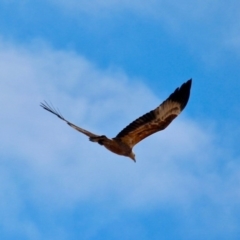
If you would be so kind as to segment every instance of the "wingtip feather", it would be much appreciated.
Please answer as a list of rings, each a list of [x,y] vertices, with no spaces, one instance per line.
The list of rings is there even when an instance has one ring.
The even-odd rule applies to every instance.
[[[65,121],[66,121],[61,114],[59,110],[56,110],[52,104],[51,103],[51,107],[50,104],[48,102],[44,101],[44,104],[42,101],[40,104],[41,107],[47,111],[48,111],[55,115],[61,119]]]
[[[181,107],[181,110],[183,110],[187,104],[190,96],[190,92],[192,83],[192,78],[190,79],[184,83],[171,94],[168,99],[173,101],[176,102],[180,103]]]

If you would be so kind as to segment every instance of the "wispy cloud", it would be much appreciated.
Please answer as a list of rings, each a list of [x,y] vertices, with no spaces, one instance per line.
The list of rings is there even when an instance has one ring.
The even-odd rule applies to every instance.
[[[126,13],[155,21],[171,35],[177,36],[179,41],[186,44],[191,51],[196,52],[196,51],[201,52],[202,60],[208,62],[212,63],[216,62],[220,55],[224,55],[225,51],[232,51],[232,49],[238,48],[238,44],[236,44],[236,38],[231,34],[234,32],[239,34],[238,22],[240,21],[238,10],[240,6],[239,2],[235,0],[228,2],[222,2],[214,3],[211,1],[195,1],[185,0],[180,2],[175,0],[171,1],[167,1],[163,0],[159,1],[152,0],[148,1],[110,1],[100,0],[88,1],[84,0],[80,1],[73,0],[69,1],[61,1],[49,0],[48,2],[60,7],[63,11],[71,13],[71,17],[75,15],[77,18],[81,12],[93,17],[102,18],[111,18]]]
[[[74,131],[63,122],[38,106],[44,99],[49,100],[60,109],[64,117],[76,124],[97,133],[102,133],[112,137],[133,119],[157,106],[166,96],[156,97],[139,79],[131,80],[123,72],[110,69],[104,71],[100,70],[87,60],[73,52],[56,51],[46,46],[33,45],[29,47],[17,46],[0,42],[0,86],[1,90],[0,103],[2,107],[0,123],[1,169],[1,215],[7,216],[8,221],[1,219],[0,225],[19,233],[19,223],[26,236],[32,233],[35,239],[43,237],[41,230],[35,220],[21,221],[22,214],[31,215],[31,209],[39,209],[43,212],[54,215],[76,208],[87,203],[93,205],[107,205],[118,213],[122,210],[135,211],[149,211],[167,206],[177,207],[190,216],[194,208],[199,205],[207,211],[213,212],[213,206],[227,213],[232,226],[238,222],[236,211],[239,207],[239,162],[230,159],[221,163],[225,166],[220,169],[218,159],[233,157],[228,155],[230,149],[223,149],[220,154],[215,138],[217,134],[221,136],[221,132],[215,133],[213,129],[207,129],[193,119],[188,118],[187,110],[164,131],[150,137],[136,146],[137,161],[136,165],[126,158],[114,155],[99,146],[88,141],[86,137]],[[225,214],[219,216],[217,229],[224,228],[226,223]],[[201,203],[207,201],[207,206]],[[56,230],[60,236],[61,231]]]

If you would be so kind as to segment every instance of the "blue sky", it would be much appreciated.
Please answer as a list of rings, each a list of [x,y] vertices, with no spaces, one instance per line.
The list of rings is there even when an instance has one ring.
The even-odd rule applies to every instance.
[[[0,103],[1,107],[0,130],[0,236],[4,239],[145,239],[239,239],[240,233],[240,170],[239,129],[240,53],[239,2],[235,0],[215,3],[211,1],[163,1],[74,0],[10,1],[0,0]],[[144,140],[135,147],[137,163],[111,153],[70,128],[63,122],[40,108],[39,103],[44,100],[50,101],[60,109],[65,118],[82,127],[94,132],[113,137],[131,121],[157,106],[174,90],[189,78],[193,78],[193,82],[190,100],[185,110],[167,129]]]

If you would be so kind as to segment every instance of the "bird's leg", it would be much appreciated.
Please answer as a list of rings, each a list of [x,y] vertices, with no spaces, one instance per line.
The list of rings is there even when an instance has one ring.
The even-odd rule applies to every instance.
[[[92,137],[89,138],[90,141],[99,143],[100,145],[104,145],[104,141],[108,140],[108,138],[104,135],[100,136]]]

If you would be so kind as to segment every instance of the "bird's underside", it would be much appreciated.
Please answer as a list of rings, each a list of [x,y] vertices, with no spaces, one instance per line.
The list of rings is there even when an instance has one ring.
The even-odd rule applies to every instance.
[[[145,114],[134,121],[127,126],[121,131],[115,137],[111,139],[108,138],[104,135],[97,135],[75,125],[70,122],[63,117],[60,112],[46,102],[40,104],[44,109],[54,114],[58,117],[64,121],[70,126],[76,130],[88,136],[90,141],[99,143],[101,145],[105,146],[109,150],[117,154],[129,157],[135,161],[135,155],[132,151],[132,148],[139,142],[152,134],[164,129],[171,123],[173,119],[177,117],[185,107],[188,101],[190,94],[192,79],[191,79],[186,82],[179,88],[178,88],[163,102],[155,109]]]

